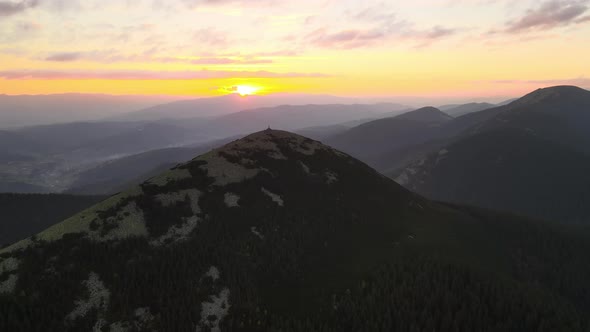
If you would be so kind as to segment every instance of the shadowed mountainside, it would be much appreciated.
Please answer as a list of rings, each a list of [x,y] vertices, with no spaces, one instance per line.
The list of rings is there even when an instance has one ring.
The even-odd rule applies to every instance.
[[[97,203],[105,197],[97,196],[81,196],[50,194],[0,194],[0,210],[1,214],[0,223],[0,245],[7,245],[23,238],[37,233]]]
[[[286,331],[467,330],[493,331],[500,330],[538,331],[541,326],[549,330],[585,331],[588,325],[590,261],[588,236],[525,219],[474,209],[435,203],[414,194],[350,156],[312,140],[283,131],[268,130],[245,137],[193,159],[114,196],[42,232],[0,251],[0,329],[5,331],[56,330],[152,331],[157,330],[192,331]]]
[[[447,143],[437,146],[433,152],[390,174],[400,183],[432,199],[470,204],[564,222],[587,223],[590,210],[587,204],[590,200],[590,177],[587,171],[590,167],[590,92],[576,87],[563,86],[538,90],[505,106],[483,111],[496,115],[474,125]]]

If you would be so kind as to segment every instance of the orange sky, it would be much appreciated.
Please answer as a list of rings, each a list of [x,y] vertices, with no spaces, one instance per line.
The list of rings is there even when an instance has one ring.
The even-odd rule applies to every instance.
[[[229,93],[236,84],[260,87],[260,93],[287,92],[363,96],[425,95],[477,97],[518,95],[539,87],[562,84],[590,87],[590,2],[585,0],[520,1],[458,0],[417,0],[407,3],[394,1],[310,0],[291,1],[271,0],[203,0],[133,1],[104,0],[52,1],[12,0],[0,7],[0,94],[44,94],[65,92],[209,96]]]

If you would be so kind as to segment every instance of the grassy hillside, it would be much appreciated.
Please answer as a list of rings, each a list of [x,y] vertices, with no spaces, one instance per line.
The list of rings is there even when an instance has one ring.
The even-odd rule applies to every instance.
[[[585,331],[588,327],[590,261],[588,236],[579,232],[571,233],[540,222],[475,209],[434,203],[410,192],[350,156],[304,137],[280,131],[262,131],[194,159],[111,198],[57,225],[0,252],[0,329],[14,331],[54,330],[151,331],[367,331],[384,330],[489,331],[508,330],[527,331],[552,330]]]
[[[50,194],[0,194],[0,245],[7,245],[21,239],[32,235],[79,212],[96,203],[103,198],[99,196],[81,196]]]

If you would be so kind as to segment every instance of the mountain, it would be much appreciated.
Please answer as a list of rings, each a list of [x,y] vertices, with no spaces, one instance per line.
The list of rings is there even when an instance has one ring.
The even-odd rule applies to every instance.
[[[0,193],[48,193],[52,192],[52,189],[48,187],[33,184],[25,182],[21,182],[9,179],[0,180]]]
[[[403,120],[420,122],[437,124],[444,123],[453,119],[452,117],[436,108],[432,107],[424,107],[419,109],[404,113],[394,117],[398,120]]]
[[[466,103],[468,104],[456,105],[448,105],[439,107],[440,110],[454,117],[456,117],[470,113],[482,111],[496,106],[496,105],[488,103]]]
[[[342,124],[334,124],[336,125],[316,126],[303,128],[295,131],[298,134],[317,140],[321,140],[335,135],[343,132],[351,128],[350,127]]]
[[[24,135],[20,135],[11,131],[6,131],[0,130],[0,162],[21,161],[30,160],[33,156],[42,153],[44,145],[29,138]]]
[[[433,107],[425,107],[393,117],[376,120],[362,124],[339,134],[326,138],[325,142],[330,145],[340,149],[372,165],[385,154],[397,150],[421,144],[437,137],[445,124],[453,120],[450,116]]]
[[[144,123],[106,122],[69,122],[71,123],[22,127],[15,130],[10,131],[12,134],[35,142],[42,147],[41,151],[48,152],[61,152],[76,148],[92,142],[123,134],[141,127]]]
[[[404,109],[401,105],[386,103],[379,104],[352,104],[348,105],[342,104],[310,105],[283,105],[274,107],[251,109],[205,120],[200,118],[171,121],[174,125],[197,130],[202,134],[217,139],[241,134],[245,134],[268,127],[286,130],[296,130],[310,127],[327,126],[370,118],[377,118]]]
[[[283,131],[265,130],[225,145],[118,194],[42,232],[0,251],[0,330],[5,331],[156,331],[371,331],[390,330],[443,331],[552,330],[585,331],[590,325],[586,314],[590,308],[590,262],[588,234],[525,219],[477,209],[432,202],[414,194],[350,156],[313,140]]]
[[[501,108],[502,112],[491,121],[484,122],[472,130],[476,132],[481,132],[509,128],[534,134],[535,136],[557,142],[590,153],[590,91],[572,86],[557,86],[551,88],[539,89]]]
[[[573,222],[586,223],[590,210],[590,177],[587,171],[590,165],[590,92],[576,87],[561,86],[537,90],[507,105],[485,111],[495,115],[477,123],[445,145],[440,146],[432,153],[390,174],[408,188],[433,199],[480,206],[563,222]]]
[[[236,136],[269,127],[293,130],[313,126],[328,126],[341,123],[348,124],[368,118],[376,118],[389,115],[402,106],[384,103],[368,105],[318,105],[284,106],[248,110],[227,115],[207,118],[169,119],[149,122],[143,121],[118,121],[84,122],[26,127],[8,131],[0,131],[0,138],[5,137],[0,143],[0,179],[5,178],[46,188],[51,192],[61,192],[70,190],[87,193],[104,193],[139,179],[147,173],[139,173],[131,178],[118,176],[125,172],[117,172],[117,167],[110,167],[105,164],[118,159],[154,150],[195,145]],[[104,164],[114,172],[111,174],[92,174],[96,168]],[[155,170],[161,170],[160,165],[147,162],[141,170],[149,173]],[[126,159],[117,164],[125,168]],[[92,179],[101,179],[102,184]],[[170,166],[174,159],[165,164]]]
[[[204,137],[185,128],[166,123],[152,122],[76,122],[72,123],[27,127],[12,131],[12,134],[37,143],[42,146],[44,153],[65,153],[75,150],[91,150],[98,155],[102,153],[107,154],[138,152],[143,150],[172,145],[180,145],[205,139]]]
[[[295,132],[301,135],[317,140],[323,140],[344,132],[354,127],[373,121],[384,118],[387,118],[399,115],[409,111],[407,110],[403,110],[401,111],[396,111],[384,113],[376,115],[370,118],[364,118],[328,125],[318,126],[314,126],[302,128],[295,130]]]
[[[190,147],[185,147],[157,149],[104,162],[95,167],[83,171],[76,175],[76,179],[70,186],[66,192],[74,194],[92,194],[96,195],[111,194],[121,191],[130,185],[135,185],[140,183],[152,176],[162,172],[179,163],[189,160],[194,156],[201,154],[235,139],[235,137],[206,143]]]
[[[242,96],[238,94],[230,94],[217,97],[195,99],[179,101],[155,106],[139,111],[119,116],[115,118],[116,120],[139,121],[151,121],[165,119],[183,119],[201,117],[210,117],[221,116],[246,110],[275,107],[285,105],[301,106],[306,105],[347,104],[359,103],[353,98],[348,98],[320,95],[280,94],[274,94],[262,96],[258,95]],[[395,104],[398,109],[406,108],[404,106]]]
[[[97,196],[81,196],[50,194],[16,194],[0,194],[0,209],[2,218],[0,218],[0,248],[23,238],[37,233],[97,203],[105,197]]]
[[[77,154],[84,154],[83,158],[87,161],[91,159],[105,159],[114,154],[123,154],[136,153],[152,149],[198,142],[206,138],[186,128],[166,123],[132,122],[75,122],[74,123],[34,126],[21,128],[13,130],[0,131],[0,160],[10,162],[24,160],[29,160],[56,155],[66,159],[75,159]]]
[[[510,98],[512,99],[508,99],[500,102],[495,105],[497,106],[502,106],[512,103],[512,102],[517,100],[520,98]]]
[[[400,168],[417,160],[421,160],[430,153],[436,152],[460,135],[474,127],[496,116],[505,109],[501,107],[492,108],[470,113],[453,118],[445,113],[430,107],[418,110],[427,110],[421,114],[432,115],[431,123],[420,121],[408,124],[406,120],[394,117],[386,119],[380,119],[366,122],[359,126],[323,139],[327,143],[336,147],[362,160],[378,170],[387,174],[396,174]],[[415,121],[420,119],[420,111],[414,117]],[[408,116],[412,117],[413,112],[407,112]]]
[[[116,135],[110,136],[100,140],[90,142],[76,149],[76,153],[82,151],[96,158],[110,158],[111,155],[123,155],[136,154],[140,152],[161,148],[186,145],[209,140],[207,136],[183,127],[162,123],[146,123],[132,130]]]
[[[173,97],[131,96],[119,96],[84,94],[25,95],[0,95],[0,128],[7,128],[71,122],[90,121],[97,120],[139,110],[173,100]]]
[[[74,123],[37,126],[4,131],[0,131],[0,181],[27,183],[34,187],[20,189],[18,192],[59,192],[69,188],[80,174],[112,160],[152,150],[191,145],[197,143],[210,141],[207,136],[201,135],[199,131],[167,123],[153,122],[78,122]],[[0,186],[0,190],[10,190],[7,186]],[[47,190],[33,191],[41,187]],[[149,165],[154,168],[159,165]]]

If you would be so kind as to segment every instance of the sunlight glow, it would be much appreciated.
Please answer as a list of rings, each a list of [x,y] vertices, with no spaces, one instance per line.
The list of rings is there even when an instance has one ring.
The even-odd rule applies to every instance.
[[[242,96],[254,95],[255,94],[260,90],[260,88],[252,86],[246,85],[239,85],[235,87],[235,89],[236,93],[240,94]]]

